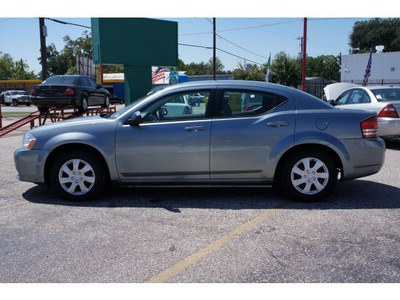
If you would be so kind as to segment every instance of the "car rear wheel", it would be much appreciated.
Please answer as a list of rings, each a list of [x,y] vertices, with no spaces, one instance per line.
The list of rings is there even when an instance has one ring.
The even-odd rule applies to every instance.
[[[316,202],[326,197],[333,189],[337,181],[338,171],[331,157],[327,154],[321,151],[312,149],[307,149],[291,155],[284,164],[280,179],[281,187],[292,199],[305,202]]]
[[[105,108],[109,107],[110,103],[109,97],[107,95],[105,98],[104,105],[103,103],[102,107]]]
[[[55,160],[50,171],[51,185],[60,195],[67,199],[78,201],[93,199],[102,192],[106,183],[106,172],[105,168],[98,158],[86,152],[78,150],[73,150],[60,154]]]

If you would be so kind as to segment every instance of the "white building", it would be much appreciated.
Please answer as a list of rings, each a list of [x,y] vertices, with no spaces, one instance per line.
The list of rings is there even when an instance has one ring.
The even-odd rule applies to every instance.
[[[391,85],[400,85],[400,52],[389,52],[385,53],[372,53],[371,70],[371,75],[368,81],[368,85],[376,84]],[[341,61],[341,82],[350,82],[362,84],[363,80],[369,57],[369,53],[361,54],[343,55]]]

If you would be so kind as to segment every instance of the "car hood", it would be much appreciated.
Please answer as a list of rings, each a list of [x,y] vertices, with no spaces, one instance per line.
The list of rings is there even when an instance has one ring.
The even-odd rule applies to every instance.
[[[62,121],[49,124],[41,126],[31,130],[30,131],[33,135],[38,134],[51,134],[51,132],[58,133],[63,132],[78,131],[82,132],[84,131],[88,131],[92,130],[97,127],[101,127],[106,124],[110,123],[114,123],[115,120],[112,120],[98,116],[92,116],[90,117],[84,117],[67,120]]]

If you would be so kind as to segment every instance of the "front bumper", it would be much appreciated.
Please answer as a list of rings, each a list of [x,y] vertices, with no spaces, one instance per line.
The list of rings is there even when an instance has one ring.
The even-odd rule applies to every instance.
[[[18,174],[17,178],[21,181],[24,181],[36,183],[45,183],[44,174],[44,166],[43,161],[44,163],[43,157],[47,151],[35,150],[21,149],[17,149],[14,154],[14,161]]]

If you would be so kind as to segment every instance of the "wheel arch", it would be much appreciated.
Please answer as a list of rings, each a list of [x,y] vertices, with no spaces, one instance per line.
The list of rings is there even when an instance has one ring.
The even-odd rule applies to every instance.
[[[57,156],[61,153],[68,151],[75,150],[79,150],[87,152],[99,159],[99,160],[106,170],[107,181],[110,181],[110,170],[108,165],[105,159],[101,153],[95,148],[91,146],[86,144],[76,143],[69,143],[71,144],[66,144],[58,146],[57,148],[53,149],[47,158],[45,164],[44,171],[44,175],[45,183],[49,186],[51,186],[50,173],[51,168]]]
[[[279,160],[279,161],[275,170],[274,179],[275,182],[279,177],[282,170],[283,165],[288,158],[293,154],[299,151],[302,151],[308,149],[319,150],[325,153],[326,153],[332,158],[335,165],[340,171],[342,174],[343,172],[343,164],[338,154],[331,148],[325,145],[320,144],[316,144],[309,143],[305,144],[297,145],[289,149],[283,154]]]

